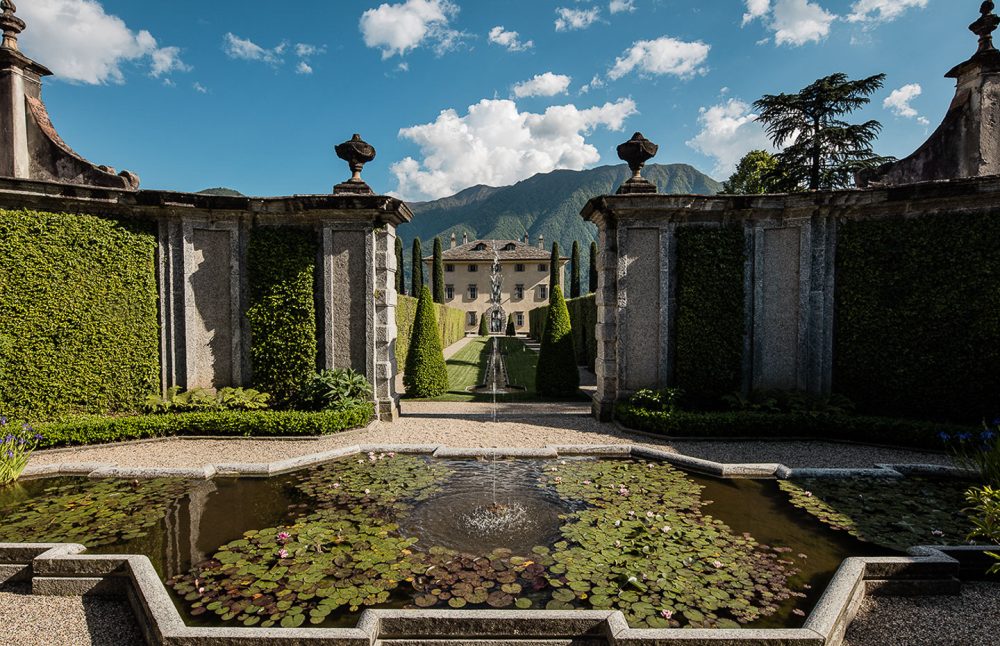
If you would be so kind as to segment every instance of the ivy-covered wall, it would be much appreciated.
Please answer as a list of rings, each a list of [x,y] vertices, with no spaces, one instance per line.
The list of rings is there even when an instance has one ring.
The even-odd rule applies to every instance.
[[[978,422],[983,416],[1000,414],[1000,214],[988,216],[955,214],[905,219],[845,222],[838,231],[834,365],[834,391],[850,397],[863,412],[904,417],[946,419],[958,422]]]
[[[596,297],[593,293],[566,301],[571,323],[578,364],[594,368],[597,354],[596,326],[597,318]],[[549,309],[546,305],[529,312],[529,335],[535,339],[541,339]]]
[[[677,229],[677,290],[676,351],[674,384],[686,392],[694,403],[710,406],[715,405],[720,397],[739,390],[741,386],[745,329],[744,302],[745,242],[743,229],[737,225],[719,228],[685,227]]]
[[[247,316],[251,332],[250,354],[254,387],[272,395],[278,403],[286,403],[294,397],[304,382],[317,368],[317,333],[314,278],[316,267],[318,237],[314,231],[287,227],[255,229],[250,236],[247,265],[250,300]]]
[[[416,314],[418,299],[410,296],[399,296],[396,311],[397,332],[396,353],[398,370],[402,372],[406,364],[412,331]],[[442,348],[446,348],[463,338],[465,334],[465,313],[461,310],[436,303],[438,324],[441,332]]]
[[[159,391],[159,330],[155,260],[157,244],[155,224],[75,214],[62,214],[0,210],[0,415],[39,421],[70,413],[119,413],[135,411],[147,396]]]

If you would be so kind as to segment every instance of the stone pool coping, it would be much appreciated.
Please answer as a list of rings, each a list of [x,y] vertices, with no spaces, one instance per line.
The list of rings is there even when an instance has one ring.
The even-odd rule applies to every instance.
[[[172,646],[258,646],[324,643],[348,646],[443,644],[556,644],[587,643],[629,646],[652,646],[657,644],[787,646],[834,646],[840,643],[866,595],[959,594],[961,576],[975,573],[968,563],[986,559],[983,553],[1000,547],[915,546],[903,557],[852,557],[845,560],[800,629],[632,629],[620,611],[472,610],[365,610],[356,628],[212,628],[187,626],[147,556],[90,554],[79,544],[0,544],[0,581],[30,579],[33,594],[64,596],[114,595],[127,599],[148,643]],[[663,461],[688,470],[725,478],[866,477],[904,477],[908,475],[964,475],[963,470],[935,465],[880,465],[874,469],[791,469],[780,464],[724,464],[640,446],[549,446],[543,449],[459,449],[433,445],[359,445],[266,464],[218,464],[199,469],[157,469],[123,468],[97,463],[61,464],[30,468],[26,478],[79,475],[95,478],[137,478],[180,477],[202,479],[221,477],[268,477],[368,452],[422,454],[444,459],[489,458],[556,459],[563,457],[631,457]]]

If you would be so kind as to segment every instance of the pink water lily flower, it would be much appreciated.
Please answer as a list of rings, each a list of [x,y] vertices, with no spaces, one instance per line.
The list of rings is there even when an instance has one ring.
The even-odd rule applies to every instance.
[[[663,619],[669,620],[673,617],[673,612],[669,610],[663,609],[665,610],[661,610],[660,615]]]
[[[290,533],[286,532],[280,532],[277,536],[277,540],[283,543],[288,541],[291,537]]]
[[[716,569],[719,569],[723,567],[723,563],[719,560],[715,560],[712,564]]]
[[[278,551],[278,555],[280,559],[287,559],[289,555],[288,551],[283,548]]]
[[[651,519],[655,517],[655,514],[651,511],[647,511],[646,513],[646,517]]]

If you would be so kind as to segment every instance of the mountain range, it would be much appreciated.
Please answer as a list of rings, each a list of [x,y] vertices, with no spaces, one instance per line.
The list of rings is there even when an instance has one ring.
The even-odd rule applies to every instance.
[[[553,241],[559,241],[561,254],[569,257],[573,241],[580,241],[584,280],[587,273],[589,245],[597,236],[596,226],[580,218],[580,211],[591,198],[612,193],[632,175],[626,164],[579,171],[561,170],[537,175],[507,187],[474,186],[452,196],[428,202],[408,202],[414,216],[412,223],[401,226],[398,232],[404,243],[404,262],[409,276],[410,245],[415,237],[421,238],[424,255],[431,254],[433,238],[440,236],[447,249],[451,234],[455,233],[460,244],[464,233],[468,233],[470,239],[522,239],[527,232],[532,243],[537,243],[539,234],[544,236],[546,248],[550,248]],[[722,184],[686,164],[652,165],[645,166],[643,177],[656,184],[660,193],[713,195],[721,191]]]

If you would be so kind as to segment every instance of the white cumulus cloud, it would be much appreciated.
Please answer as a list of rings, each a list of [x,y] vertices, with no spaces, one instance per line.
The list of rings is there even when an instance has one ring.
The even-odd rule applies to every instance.
[[[541,96],[548,97],[566,93],[572,80],[570,76],[555,74],[551,72],[547,72],[536,76],[531,79],[514,85],[513,89],[514,95],[518,98]]]
[[[259,61],[274,65],[280,65],[283,61],[282,57],[287,47],[287,43],[282,43],[273,48],[268,49],[261,46],[249,39],[239,37],[230,32],[225,35],[223,41],[223,50],[229,58],[252,61]]]
[[[837,16],[829,12],[817,3],[809,0],[776,0],[772,3],[767,0],[746,0],[746,12],[743,17],[743,25],[761,19],[767,28],[774,33],[774,41],[776,45],[786,45],[799,46],[812,42],[819,42],[826,39]]]
[[[700,109],[699,122],[701,129],[697,136],[686,142],[689,147],[715,160],[714,175],[721,179],[728,178],[735,170],[740,160],[751,150],[773,150],[762,125],[758,121],[749,104],[734,98],[720,104]]]
[[[180,58],[181,49],[174,47],[160,47],[155,37],[147,30],[134,31],[119,17],[107,13],[98,0],[31,0],[20,5],[17,14],[29,24],[19,41],[26,53],[50,68],[59,77],[65,80],[88,84],[125,83],[123,64],[130,63],[148,64],[150,74],[155,77],[191,70]]]
[[[671,75],[687,78],[706,71],[704,66],[711,48],[710,46],[700,41],[686,42],[665,36],[654,40],[637,41],[617,60],[607,76],[613,80],[618,79],[635,70],[645,74],[658,75]]]
[[[525,41],[521,41],[518,31],[508,31],[502,26],[496,26],[491,29],[489,33],[489,42],[505,47],[508,51],[515,52],[528,50],[534,48],[534,42],[531,40]]]
[[[609,4],[609,13],[614,14],[625,12],[635,12],[634,0],[612,0]]]
[[[920,116],[919,112],[912,106],[912,101],[922,94],[922,88],[920,84],[914,83],[905,85],[898,89],[892,91],[888,97],[883,101],[883,107],[888,110],[901,117],[915,119],[920,123],[924,125],[929,125],[929,121],[924,117]]]
[[[556,31],[565,31],[586,29],[599,19],[601,11],[597,8],[585,9],[575,9],[562,7],[555,10],[558,16],[555,22],[555,27]]]
[[[560,169],[580,170],[597,164],[601,159],[597,148],[587,142],[586,137],[599,127],[621,131],[627,118],[637,113],[636,104],[628,98],[585,109],[572,105],[551,106],[541,114],[520,111],[512,100],[483,99],[461,116],[454,108],[442,111],[434,122],[402,129],[399,136],[416,144],[420,149],[421,160],[407,157],[391,166],[399,184],[396,194],[406,199],[435,199],[453,194],[467,187],[479,184],[498,186],[509,185],[537,174]]]
[[[450,27],[450,21],[459,13],[459,7],[448,0],[407,0],[403,3],[393,4],[385,3],[376,8],[365,11],[360,20],[360,29],[367,47],[381,49],[383,60],[396,55],[401,56],[423,45],[431,45],[439,55],[457,46],[464,34]]]
[[[851,11],[846,18],[849,22],[861,22],[870,23],[889,22],[894,20],[911,8],[926,8],[929,0],[856,0],[851,7]]]

